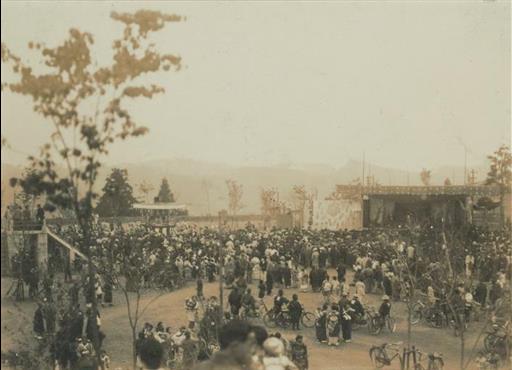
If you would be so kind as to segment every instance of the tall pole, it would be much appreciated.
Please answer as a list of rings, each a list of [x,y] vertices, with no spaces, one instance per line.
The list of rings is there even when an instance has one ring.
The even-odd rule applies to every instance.
[[[218,250],[219,257],[219,303],[220,307],[219,314],[220,316],[218,321],[222,324],[224,321],[224,285],[223,287],[224,279],[224,253],[223,239],[219,237],[219,252]],[[222,227],[220,224],[220,232],[222,232]]]
[[[465,145],[464,146],[464,185],[468,184],[467,183],[467,149]]]
[[[362,172],[362,176],[361,183],[364,188],[365,180],[365,153],[363,150],[363,155]]]

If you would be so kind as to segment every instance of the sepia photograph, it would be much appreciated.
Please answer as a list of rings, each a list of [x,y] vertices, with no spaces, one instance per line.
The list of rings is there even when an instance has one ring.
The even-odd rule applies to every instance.
[[[496,370],[512,368],[512,233],[511,0],[242,0],[234,1],[204,0],[1,0],[1,370]]]

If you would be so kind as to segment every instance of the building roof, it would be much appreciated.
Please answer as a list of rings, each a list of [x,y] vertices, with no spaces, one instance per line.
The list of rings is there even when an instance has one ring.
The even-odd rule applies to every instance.
[[[497,186],[471,185],[430,186],[371,186],[349,185],[336,185],[336,193],[344,194],[377,195],[441,195],[466,196],[470,195],[483,196],[496,196],[500,195],[500,188]]]
[[[186,210],[187,206],[182,204],[170,203],[157,203],[155,204],[134,204],[133,207],[134,209],[151,210]]]

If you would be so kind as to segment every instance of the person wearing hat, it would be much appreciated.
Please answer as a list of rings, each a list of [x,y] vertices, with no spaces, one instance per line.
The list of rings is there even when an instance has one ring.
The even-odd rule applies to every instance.
[[[278,338],[274,337],[270,337],[265,340],[263,344],[263,348],[265,353],[263,359],[263,363],[265,370],[298,370],[297,366],[284,354],[284,346],[282,341]]]
[[[351,316],[355,319],[360,318],[364,318],[364,314],[365,314],[364,308],[362,304],[359,300],[359,295],[355,294],[350,302],[350,306],[353,310],[353,315]]]
[[[282,311],[283,306],[288,304],[289,300],[284,296],[284,293],[282,289],[279,289],[278,293],[274,298],[274,311],[276,315]]]
[[[387,320],[390,315],[391,311],[391,306],[390,299],[388,295],[383,295],[382,298],[382,302],[380,306],[378,311],[380,316],[382,320],[382,322],[386,322],[384,321]]]
[[[298,296],[297,294],[293,294],[292,299],[288,306],[292,327],[292,330],[299,330],[299,326],[300,320],[302,313],[302,306],[300,302],[298,300]]]

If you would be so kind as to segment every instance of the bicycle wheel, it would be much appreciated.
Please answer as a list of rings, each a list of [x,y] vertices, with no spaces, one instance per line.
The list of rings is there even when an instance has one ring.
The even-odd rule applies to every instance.
[[[442,370],[444,366],[444,363],[442,359],[436,358],[437,359],[432,359],[429,363],[429,370]]]
[[[289,325],[291,321],[290,318],[289,314],[285,312],[282,312],[278,314],[275,320],[278,326],[284,329],[286,329]]]
[[[388,317],[388,319],[386,321],[387,326],[390,332],[393,333],[396,331],[396,320],[392,317]]]
[[[433,328],[442,328],[443,324],[442,323],[442,318],[441,316],[434,313],[432,313],[432,314],[426,317],[425,318],[428,325]]]
[[[263,317],[263,321],[266,327],[271,328],[271,329],[276,328],[277,325],[276,320],[274,313],[270,312],[265,313]]]
[[[302,317],[301,320],[302,325],[306,328],[311,328],[315,326],[315,324],[316,318],[314,314],[310,312],[305,312]]]
[[[421,304],[417,303],[413,305],[411,313],[411,324],[414,325],[418,324],[421,320],[423,315],[422,314],[423,308]]]
[[[369,355],[372,363],[375,368],[381,368],[388,364],[388,361],[386,361],[386,355],[384,349],[380,347],[372,347],[369,352]]]
[[[373,335],[379,335],[382,329],[382,326],[380,322],[377,318],[371,318],[368,323],[368,327],[369,333]]]

